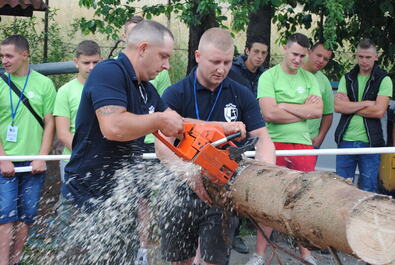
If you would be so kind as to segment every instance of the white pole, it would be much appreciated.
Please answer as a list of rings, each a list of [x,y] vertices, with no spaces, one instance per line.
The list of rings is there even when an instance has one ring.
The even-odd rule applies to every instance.
[[[361,154],[370,154],[391,153],[395,153],[395,147],[379,147],[375,148],[355,148],[333,149],[314,149],[292,150],[280,150],[276,151],[276,156],[296,156],[319,155],[338,155]],[[51,161],[52,160],[66,160],[70,159],[70,155],[31,155],[27,156],[0,156],[0,160],[22,161],[43,160]],[[143,153],[143,159],[155,159],[156,157],[155,153]],[[255,151],[249,151],[244,153],[248,157],[255,157]]]
[[[23,161],[42,160],[50,161],[53,160],[66,160],[70,159],[70,155],[28,155],[24,156],[0,156],[0,161],[4,160],[19,161]]]

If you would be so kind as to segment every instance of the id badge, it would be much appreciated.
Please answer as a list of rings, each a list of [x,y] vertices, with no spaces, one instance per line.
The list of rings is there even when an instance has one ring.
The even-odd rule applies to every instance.
[[[10,142],[15,142],[17,141],[18,127],[16,126],[9,125],[7,131],[7,133],[6,140]]]

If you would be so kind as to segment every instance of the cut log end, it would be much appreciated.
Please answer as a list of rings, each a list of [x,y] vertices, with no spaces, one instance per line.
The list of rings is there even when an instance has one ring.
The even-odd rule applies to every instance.
[[[394,200],[387,196],[377,195],[373,195],[361,201],[353,208],[348,220],[347,223],[346,231],[348,243],[355,255],[362,259],[364,261],[373,264],[381,265],[382,264],[387,264],[395,261],[395,219],[394,215],[395,211],[395,205]]]

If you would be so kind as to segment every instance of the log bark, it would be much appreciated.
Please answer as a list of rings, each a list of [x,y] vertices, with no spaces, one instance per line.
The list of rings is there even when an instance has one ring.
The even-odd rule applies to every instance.
[[[234,209],[241,215],[252,216],[255,221],[274,228],[279,231],[292,236],[306,246],[322,248],[332,247],[336,249],[355,256],[366,262],[374,264],[386,264],[395,261],[395,201],[391,197],[359,190],[334,173],[319,171],[306,173],[275,166],[251,160],[247,160],[241,167],[233,183],[220,187],[206,182],[207,190],[217,204]]]

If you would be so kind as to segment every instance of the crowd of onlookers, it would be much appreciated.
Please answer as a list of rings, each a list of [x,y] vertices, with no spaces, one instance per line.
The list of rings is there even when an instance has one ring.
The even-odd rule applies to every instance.
[[[1,42],[0,54],[5,71],[0,82],[0,155],[45,155],[50,152],[55,132],[64,146],[63,154],[71,154],[71,161],[59,161],[62,182],[61,199],[62,204],[91,211],[90,199],[94,198],[104,200],[110,196],[113,187],[111,177],[123,165],[120,161],[137,164],[143,152],[156,152],[159,159],[168,163],[176,159],[169,149],[155,139],[151,133],[158,130],[172,143],[182,130],[183,121],[212,123],[221,126],[226,133],[241,132],[242,136],[258,136],[255,159],[306,172],[315,170],[317,156],[275,156],[274,150],[300,150],[320,148],[332,124],[334,110],[342,115],[336,127],[335,140],[339,148],[357,148],[385,146],[381,122],[393,93],[392,80],[377,64],[378,54],[375,44],[369,39],[361,40],[356,47],[356,66],[341,78],[335,97],[330,82],[322,71],[334,56],[334,52],[320,42],[311,46],[308,37],[299,33],[292,34],[283,48],[283,61],[269,69],[263,67],[270,45],[260,38],[249,39],[243,54],[233,59],[234,43],[228,31],[217,28],[208,29],[202,36],[195,55],[197,66],[181,81],[171,84],[168,72],[174,41],[172,33],[161,24],[134,16],[126,22],[122,37],[127,47],[116,58],[102,61],[99,44],[91,40],[82,41],[76,46],[74,62],[78,70],[77,76],[56,91],[52,80],[29,68],[29,45],[25,37],[18,35],[10,36]],[[185,196],[182,205],[167,204],[169,213],[161,225],[163,258],[173,264],[199,264],[201,259],[207,264],[225,264],[229,262],[230,248],[224,241],[222,224],[223,210],[212,204],[199,175],[179,189],[179,196]],[[46,162],[41,160],[18,162],[1,160],[0,168],[0,265],[19,265],[30,225],[34,222],[46,171]],[[341,177],[354,179],[357,165],[359,170],[358,188],[377,193],[378,174],[380,162],[380,154],[337,156],[336,171]],[[255,253],[246,265],[264,264],[267,243],[262,232],[258,229]],[[248,249],[239,235],[239,221],[235,216],[229,223],[229,234],[233,241],[233,248],[242,253],[248,253]],[[143,239],[134,264],[147,264],[147,243]],[[312,264],[318,264],[308,249],[299,246],[301,256]],[[15,174],[15,167],[32,166],[32,172]],[[262,231],[269,237],[273,229],[262,226]],[[146,198],[140,198],[141,208],[146,207]]]

